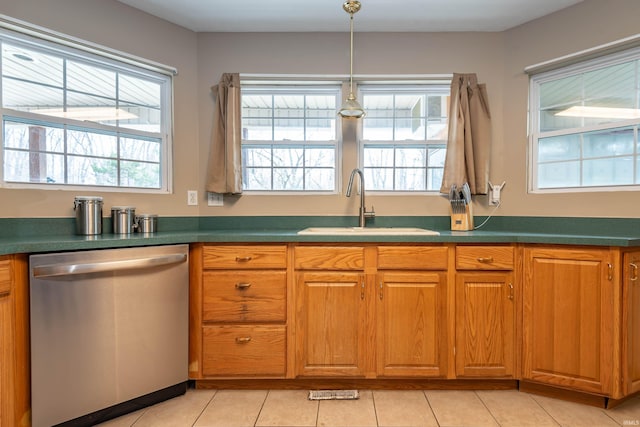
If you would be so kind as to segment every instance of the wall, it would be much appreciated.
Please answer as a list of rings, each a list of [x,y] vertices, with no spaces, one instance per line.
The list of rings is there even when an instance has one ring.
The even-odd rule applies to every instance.
[[[75,195],[100,195],[104,197],[104,215],[109,217],[111,206],[135,206],[138,213],[156,213],[161,215],[182,216],[199,215],[198,207],[186,206],[186,193],[188,189],[197,189],[200,181],[198,168],[192,166],[198,163],[198,145],[196,69],[197,59],[197,34],[156,18],[113,0],[0,0],[0,13],[63,33],[177,68],[179,72],[174,81],[174,194],[151,195],[137,193],[89,192],[80,190],[66,191],[56,191],[13,189],[0,189],[0,217],[74,217],[73,202]]]
[[[194,33],[143,13],[113,0],[58,0],[54,2],[39,0],[0,0],[0,13],[176,67],[180,74],[175,78],[174,195],[147,195],[120,193],[104,193],[106,209],[114,205],[135,205],[139,211],[173,216],[290,215],[356,215],[358,199],[339,196],[245,196],[225,199],[224,207],[207,207],[203,195],[213,106],[210,89],[224,72],[283,74],[348,74],[348,33]],[[638,192],[609,192],[573,194],[528,194],[526,190],[527,104],[528,79],[522,70],[526,66],[635,34],[640,13],[640,2],[636,0],[586,0],[582,3],[501,33],[358,33],[356,20],[354,73],[359,74],[437,74],[457,72],[476,72],[480,81],[487,84],[493,121],[493,145],[491,181],[507,183],[497,215],[635,217],[634,208],[638,207]],[[0,217],[72,217],[72,200],[80,192],[0,189]],[[366,205],[373,204],[378,215],[448,215],[447,204],[442,196],[369,196]],[[353,129],[346,125],[343,152],[342,190],[352,169],[356,164],[356,148]],[[196,188],[200,194],[200,207],[186,207],[186,192]],[[476,214],[484,215],[491,211],[480,196],[475,203]]]

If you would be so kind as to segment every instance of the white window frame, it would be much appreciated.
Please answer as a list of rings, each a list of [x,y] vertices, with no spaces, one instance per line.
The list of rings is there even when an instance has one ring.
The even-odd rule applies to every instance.
[[[250,195],[286,195],[290,196],[309,195],[332,195],[340,193],[341,181],[342,149],[342,132],[341,121],[337,115],[337,111],[343,94],[341,81],[319,79],[312,76],[295,76],[260,78],[250,77],[244,78],[241,74],[241,86],[243,91],[249,91],[271,93],[296,93],[308,90],[307,94],[313,94],[314,90],[335,92],[337,96],[336,113],[336,132],[335,139],[329,142],[281,140],[254,140],[242,139],[242,145],[271,147],[286,146],[296,146],[305,147],[322,146],[334,148],[334,188],[330,190],[287,190],[275,189],[269,190],[243,189],[243,194]]]
[[[364,80],[357,83],[359,100],[362,101],[363,96],[363,92],[396,93],[422,91],[428,93],[450,95],[451,74],[446,76],[433,76],[429,77],[425,80],[403,79],[386,78],[381,80]],[[447,139],[437,140],[395,140],[383,141],[365,140],[363,137],[363,125],[359,125],[358,130],[358,166],[364,171],[364,151],[365,145],[370,146],[380,145],[381,146],[392,146],[395,148],[405,146],[410,147],[410,146],[439,147],[447,150]],[[418,190],[414,191],[406,190],[377,190],[370,187],[366,191],[379,195],[421,196],[440,195],[439,188],[435,190]],[[430,164],[426,164],[425,173],[428,174]],[[393,169],[397,168],[394,163]],[[448,115],[448,105],[447,107],[447,117]]]
[[[159,168],[160,186],[156,188],[50,183],[52,184],[4,181],[4,128],[0,135],[0,188],[15,188],[57,190],[77,190],[109,192],[156,193],[172,193],[173,181],[172,165],[173,103],[173,76],[177,74],[177,69],[56,32],[2,15],[0,15],[0,39],[14,45],[20,45],[32,50],[38,50],[78,62],[84,62],[128,75],[156,82],[161,86],[161,127],[159,133],[111,126],[98,123],[2,108],[0,102],[0,112],[2,116],[2,122],[14,118],[20,122],[40,124],[44,126],[66,127],[95,132],[105,132],[145,139],[156,139],[161,140]]]
[[[635,127],[634,136],[634,168],[638,165],[640,157],[638,142],[640,126],[640,118],[636,119],[622,120],[598,125],[578,127],[546,132],[539,132],[540,86],[544,83],[631,61],[636,61],[636,64],[640,64],[640,47],[610,53],[602,48],[595,48],[594,51],[601,52],[599,56],[590,51],[586,51],[584,60],[570,60],[567,65],[549,69],[548,64],[540,64],[541,73],[531,73],[529,87],[529,106],[528,169],[528,193],[571,193],[613,191],[635,191],[640,190],[640,181],[633,184],[615,185],[589,186],[584,185],[547,188],[540,188],[538,182],[538,142],[541,138],[566,135],[581,135],[593,132],[623,128]],[[636,103],[635,108],[640,109],[640,70],[636,69]],[[579,161],[581,169],[584,159],[580,157]],[[634,177],[638,177],[638,171],[634,170]],[[560,63],[567,58],[559,58]],[[529,67],[533,69],[539,66]],[[639,69],[640,65],[636,65]]]

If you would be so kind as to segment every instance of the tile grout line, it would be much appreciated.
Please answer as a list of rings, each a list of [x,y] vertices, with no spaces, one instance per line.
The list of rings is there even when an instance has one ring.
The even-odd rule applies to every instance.
[[[268,389],[266,390],[266,394],[259,411],[253,424],[254,427],[257,427],[258,422],[261,413],[264,408],[264,406],[269,395],[271,391],[272,390]]]
[[[192,427],[196,427],[195,426],[200,418],[201,418],[208,406],[210,405],[217,394],[218,390],[214,390],[214,392],[213,394],[207,403],[202,409],[194,421],[192,425]],[[193,390],[198,390],[194,388]]]
[[[553,416],[550,412],[546,410],[544,406],[536,399],[535,400],[535,396],[532,394],[527,393],[538,406],[555,422],[558,426],[562,426],[562,424],[557,420]]]
[[[502,424],[501,424],[482,398],[477,392],[477,390],[473,390],[474,395],[478,398],[482,405],[483,405],[490,415],[494,420],[498,426],[502,426]]]
[[[434,410],[433,411],[433,406],[432,406],[426,393],[427,390],[422,390],[422,393],[427,403],[435,421],[436,421],[438,427],[442,427],[440,422],[437,417]]]
[[[375,395],[374,390],[371,390],[372,397],[372,401],[374,412],[376,423],[376,427],[379,427],[378,410],[377,412],[375,400]]]

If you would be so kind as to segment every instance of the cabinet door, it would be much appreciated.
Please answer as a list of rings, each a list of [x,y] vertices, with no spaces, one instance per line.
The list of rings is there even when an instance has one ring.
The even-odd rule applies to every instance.
[[[523,295],[523,378],[545,383],[567,387],[588,392],[606,394],[611,392],[612,382],[613,324],[613,280],[608,250],[583,248],[540,248],[525,248]]]
[[[512,272],[470,272],[466,273],[458,273],[456,277],[456,375],[460,377],[513,377],[515,364],[515,312],[516,308]]]
[[[13,305],[12,285],[10,265],[10,260],[0,258],[0,395],[2,400],[0,402],[0,425],[13,425],[15,421],[13,415],[14,410],[13,391],[15,387],[13,365],[14,367],[14,351],[15,345],[13,329],[14,322]]]
[[[359,272],[297,272],[296,277],[296,371],[299,376],[361,376],[365,374],[367,336],[366,297],[364,275]]]
[[[377,317],[378,332],[377,337],[378,347],[377,358],[378,376],[404,376],[445,377],[447,372],[447,303],[446,272],[384,272],[377,275],[378,290]]]
[[[622,364],[624,385],[623,394],[629,394],[640,391],[640,251],[635,251],[624,254],[623,283],[623,306],[622,310],[623,320],[623,359]]]

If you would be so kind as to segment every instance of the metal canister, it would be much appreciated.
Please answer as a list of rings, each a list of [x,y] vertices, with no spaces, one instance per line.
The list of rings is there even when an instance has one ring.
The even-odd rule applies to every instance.
[[[140,214],[136,216],[136,226],[137,224],[136,231],[142,233],[155,233],[157,230],[157,225],[158,215],[152,214]]]
[[[136,226],[135,223],[135,207],[127,206],[115,206],[111,208],[111,217],[113,229],[113,234],[132,234]]]
[[[97,235],[102,234],[102,216],[103,198],[96,196],[76,196],[74,202],[74,208],[76,219],[76,234],[81,235]]]

